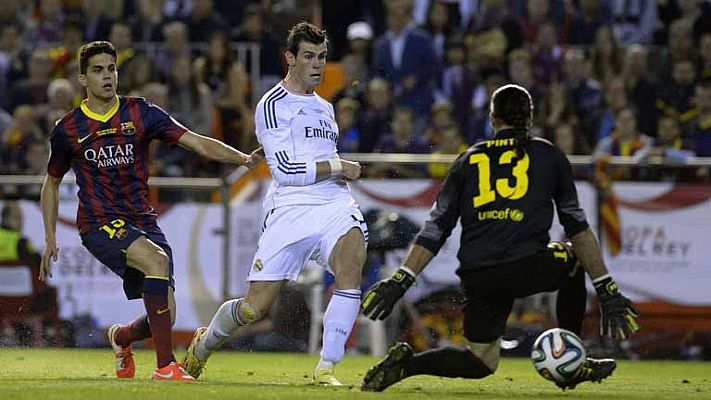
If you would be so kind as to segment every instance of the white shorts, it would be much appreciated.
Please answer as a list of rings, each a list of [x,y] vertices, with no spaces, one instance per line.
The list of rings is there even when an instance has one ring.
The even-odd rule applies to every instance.
[[[355,227],[361,230],[367,243],[368,231],[364,218],[354,200],[346,202],[335,202],[322,205],[296,205],[279,207],[268,211],[262,225],[262,232],[256,253],[247,277],[247,281],[265,281],[296,280],[302,269],[310,259],[333,273],[328,263],[331,252],[339,238]]]

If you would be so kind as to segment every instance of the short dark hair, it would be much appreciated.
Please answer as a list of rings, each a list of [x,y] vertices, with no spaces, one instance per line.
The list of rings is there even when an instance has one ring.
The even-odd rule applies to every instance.
[[[325,30],[323,30],[314,25],[307,22],[299,22],[290,29],[287,39],[286,46],[287,50],[295,56],[297,55],[300,42],[304,41],[315,44],[321,44],[325,42],[328,47],[328,38]]]
[[[508,84],[498,88],[493,94],[491,100],[491,115],[506,124],[514,127],[527,128],[532,118],[533,108],[532,98],[527,90],[519,85],[512,84]]]
[[[107,41],[93,41],[82,46],[79,51],[79,60],[80,74],[85,74],[87,70],[90,58],[96,55],[105,53],[111,55],[115,60],[117,57],[116,51],[111,43]]]

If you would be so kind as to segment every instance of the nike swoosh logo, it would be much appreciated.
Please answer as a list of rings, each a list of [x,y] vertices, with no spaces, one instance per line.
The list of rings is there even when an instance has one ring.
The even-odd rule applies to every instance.
[[[171,370],[168,374],[163,374],[157,371],[155,371],[155,374],[160,377],[162,378],[169,379],[173,377],[174,373],[175,372]]]
[[[88,135],[82,138],[78,138],[77,140],[80,144],[93,135],[91,134]]]
[[[161,315],[171,310],[169,309],[171,308],[165,308],[167,309],[159,310],[158,309],[157,314],[160,315]]]

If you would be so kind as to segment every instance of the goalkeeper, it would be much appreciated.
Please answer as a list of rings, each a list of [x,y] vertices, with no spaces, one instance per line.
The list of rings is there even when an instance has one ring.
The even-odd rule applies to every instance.
[[[562,152],[545,140],[528,136],[534,109],[530,94],[518,85],[507,85],[496,89],[491,99],[490,114],[495,136],[468,149],[452,165],[425,225],[412,246],[402,266],[389,278],[377,283],[365,294],[362,304],[364,314],[375,321],[385,319],[419,274],[440,249],[460,219],[462,228],[458,257],[460,264],[457,272],[467,299],[464,309],[464,334],[469,343],[466,348],[444,347],[415,354],[407,343],[395,343],[385,358],[367,372],[362,385],[363,391],[381,391],[401,380],[414,375],[429,375],[478,379],[494,373],[498,367],[500,340],[515,299],[543,292],[558,291],[556,310],[559,327],[580,334],[586,304],[585,271],[590,276],[598,295],[601,313],[600,334],[622,341],[639,330],[638,313],[631,301],[621,294],[604,264],[599,245],[579,205],[570,164]],[[558,385],[565,390],[587,381],[598,382],[611,375],[616,366],[615,360],[588,358],[582,369],[571,381]],[[560,222],[571,242],[549,242],[554,203]]]

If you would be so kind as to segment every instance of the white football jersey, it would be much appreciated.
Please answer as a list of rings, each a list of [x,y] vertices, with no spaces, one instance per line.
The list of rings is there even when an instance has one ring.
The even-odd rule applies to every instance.
[[[316,162],[339,158],[337,147],[339,133],[335,118],[333,106],[317,94],[300,94],[290,91],[280,82],[263,96],[256,106],[255,113],[256,132],[259,143],[263,146],[266,159],[273,178],[264,202],[264,208],[267,210],[286,205],[307,204],[320,204],[351,199],[350,191],[346,182],[339,178],[329,178],[315,183],[316,169]]]

